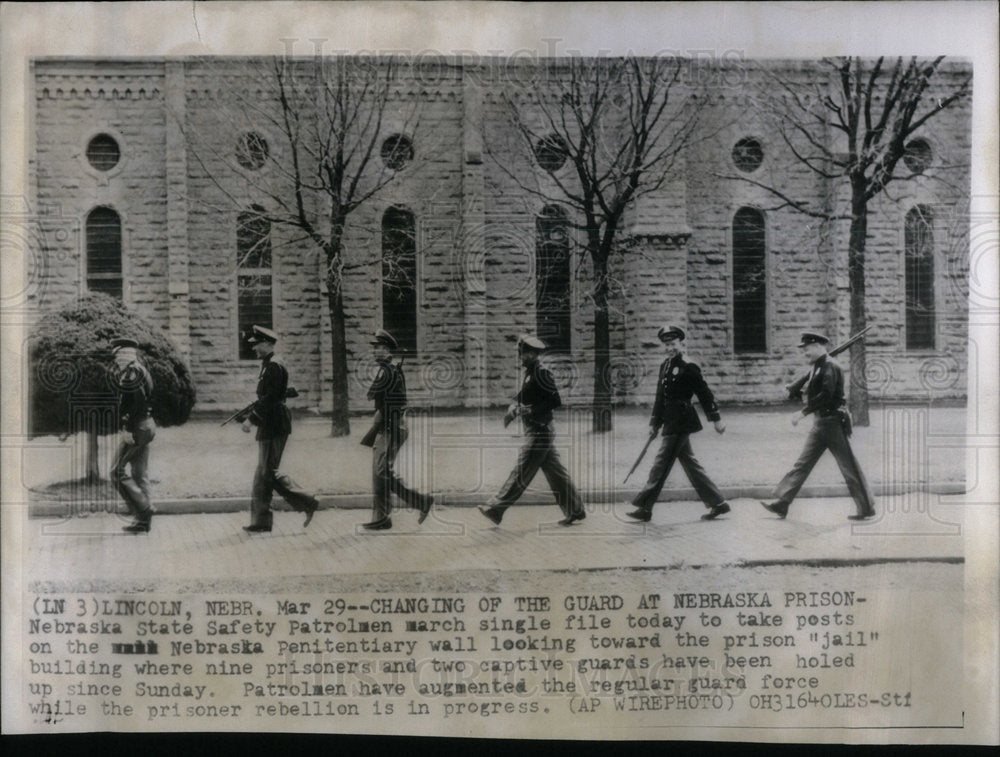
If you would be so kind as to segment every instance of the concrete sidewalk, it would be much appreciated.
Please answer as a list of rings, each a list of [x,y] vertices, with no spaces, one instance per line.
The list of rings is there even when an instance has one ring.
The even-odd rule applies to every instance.
[[[409,436],[395,467],[411,486],[436,493],[440,502],[455,505],[481,504],[499,489],[514,462],[522,439],[516,429],[503,429],[498,411],[430,411],[413,413]],[[877,497],[918,489],[946,495],[963,491],[965,476],[965,407],[873,406],[871,427],[857,429],[851,443]],[[160,512],[230,512],[246,508],[257,454],[253,437],[205,420],[158,431],[149,457],[154,501]],[[729,498],[765,498],[797,458],[812,422],[806,421],[794,428],[789,425],[792,406],[780,409],[742,408],[724,410],[727,432],[720,436],[710,428],[692,436],[692,445],[704,468]],[[619,410],[613,434],[591,434],[589,413],[570,410],[557,414],[557,447],[578,489],[589,502],[621,502],[632,497],[645,480],[659,444],[654,444],[626,486],[622,482],[646,440],[648,412],[640,407]],[[371,451],[357,443],[365,424],[355,418],[353,436],[330,439],[327,418],[297,420],[281,468],[328,506],[369,508],[371,501]],[[113,489],[62,484],[81,475],[76,445],[49,437],[21,442],[15,471],[22,483],[20,500],[9,498],[5,505],[30,503],[33,515],[58,516],[67,510],[108,510],[118,498]],[[812,473],[801,496],[844,496],[847,489],[831,455],[824,455]],[[695,497],[679,465],[669,476],[662,498],[681,501]],[[552,502],[541,476],[529,491],[527,501]],[[113,437],[101,443],[102,471],[107,471],[114,450]]]
[[[413,511],[395,511],[392,530],[372,533],[361,529],[368,512],[338,509],[319,512],[308,529],[303,529],[301,514],[276,511],[272,533],[248,535],[240,527],[249,521],[247,513],[156,516],[151,533],[132,537],[121,532],[125,517],[105,513],[62,519],[22,518],[25,580],[42,582],[137,581],[154,578],[211,580],[213,586],[228,579],[288,580],[310,576],[329,576],[335,589],[340,577],[398,573],[531,570],[580,571],[626,568],[642,569],[795,564],[809,566],[874,564],[897,561],[961,562],[963,554],[963,506],[944,497],[919,493],[879,499],[879,517],[861,524],[846,520],[854,504],[847,498],[817,498],[795,501],[787,519],[781,521],[751,500],[734,500],[732,513],[711,523],[699,520],[704,506],[695,502],[660,504],[648,525],[627,520],[623,506],[589,505],[587,520],[571,527],[559,527],[557,507],[511,507],[500,527],[494,527],[476,509],[437,507],[421,527]]]

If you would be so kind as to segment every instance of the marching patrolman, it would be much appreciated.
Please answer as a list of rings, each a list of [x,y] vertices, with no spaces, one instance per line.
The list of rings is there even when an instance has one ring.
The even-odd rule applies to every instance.
[[[408,437],[405,416],[407,405],[406,383],[401,363],[392,362],[399,343],[387,330],[379,329],[371,343],[378,369],[367,395],[374,403],[375,415],[372,427],[361,441],[363,445],[373,447],[373,519],[363,526],[369,530],[386,530],[392,528],[390,495],[394,494],[411,507],[419,511],[418,524],[425,520],[433,504],[433,496],[419,492],[406,486],[394,470],[394,463],[400,449]]]
[[[560,521],[560,525],[570,525],[586,518],[582,501],[558,455],[554,445],[553,411],[561,406],[561,399],[552,374],[540,361],[540,356],[547,346],[535,336],[521,335],[518,342],[521,362],[525,371],[520,388],[504,418],[505,428],[519,416],[523,423],[524,441],[513,469],[500,491],[487,506],[479,508],[480,512],[493,523],[499,525],[507,508],[518,500],[540,469],[543,473],[565,517]]]
[[[730,511],[729,504],[695,457],[690,442],[690,435],[701,430],[702,425],[691,400],[696,395],[703,410],[719,435],[725,431],[717,405],[698,365],[685,360],[683,356],[685,333],[678,325],[668,325],[659,329],[658,336],[665,348],[666,358],[660,366],[656,394],[650,422],[650,435],[654,436],[662,431],[662,443],[649,473],[647,483],[631,502],[635,508],[628,516],[640,522],[651,520],[652,510],[675,460],[679,461],[687,477],[708,511],[702,516],[702,520],[712,520]]]
[[[271,503],[274,491],[278,492],[293,509],[305,513],[304,527],[309,525],[318,506],[318,499],[303,490],[288,476],[279,472],[284,449],[292,428],[290,412],[286,404],[289,377],[285,365],[275,354],[275,347],[278,337],[274,330],[253,324],[248,340],[261,363],[256,393],[258,398],[241,416],[243,431],[248,433],[253,425],[257,427],[258,460],[253,481],[251,499],[251,523],[243,529],[249,533],[271,532],[273,521]]]
[[[115,364],[112,370],[112,382],[117,398],[119,426],[128,436],[120,443],[111,468],[111,478],[134,518],[133,523],[123,528],[126,533],[136,534],[149,532],[154,511],[150,501],[150,484],[148,474],[149,445],[155,437],[156,425],[152,417],[150,404],[154,385],[149,371],[138,358],[138,342],[129,338],[117,338],[110,341]]]
[[[853,520],[864,520],[875,515],[874,499],[863,473],[849,443],[851,428],[850,417],[842,407],[845,403],[843,370],[827,354],[828,337],[812,332],[804,332],[798,346],[812,366],[806,386],[805,406],[791,417],[791,424],[796,425],[809,414],[815,419],[799,458],[775,489],[773,502],[761,502],[766,509],[782,518],[786,517],[790,505],[814,466],[825,450],[829,449],[834,456],[856,505],[856,512],[848,517]]]

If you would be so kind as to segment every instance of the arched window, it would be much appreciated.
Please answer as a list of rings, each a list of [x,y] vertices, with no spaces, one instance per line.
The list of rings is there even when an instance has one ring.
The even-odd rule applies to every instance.
[[[933,217],[931,209],[925,206],[916,206],[906,214],[904,226],[905,268],[905,295],[906,349],[933,349],[935,345],[934,249],[933,236]]]
[[[123,296],[122,267],[122,242],[121,221],[117,212],[108,207],[98,207],[91,211],[86,220],[86,245],[87,289],[92,292],[101,292],[121,300]]]
[[[555,205],[545,207],[536,219],[536,332],[539,338],[546,343],[550,350],[558,352],[569,352],[571,348],[570,255],[568,224],[564,211]]]
[[[269,328],[273,328],[272,303],[272,288],[270,222],[267,218],[265,209],[258,205],[252,205],[249,210],[238,215],[236,239],[237,243],[237,281],[239,358],[252,360],[255,356],[245,336],[255,324]]]
[[[382,215],[382,326],[395,337],[401,349],[414,355],[417,350],[417,288],[416,231],[414,214],[403,208],[391,207]]]
[[[756,209],[745,207],[737,210],[733,220],[733,347],[735,353],[765,352],[767,348],[766,321],[766,265],[765,222],[763,214]]]

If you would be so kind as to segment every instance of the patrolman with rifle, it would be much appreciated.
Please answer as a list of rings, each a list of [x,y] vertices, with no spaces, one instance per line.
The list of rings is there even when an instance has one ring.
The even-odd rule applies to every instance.
[[[796,425],[807,415],[814,415],[815,421],[798,460],[774,490],[774,502],[760,502],[766,509],[784,519],[791,503],[824,451],[829,449],[834,456],[856,505],[856,513],[847,517],[853,520],[863,520],[875,516],[874,499],[860,466],[850,446],[851,420],[843,406],[845,402],[843,370],[827,354],[828,337],[812,332],[803,332],[799,347],[812,366],[807,375],[787,388],[793,397],[805,388],[805,406],[791,417],[791,424]],[[867,329],[836,349],[841,352],[863,336]]]
[[[296,391],[288,387],[288,371],[274,353],[277,335],[270,329],[254,324],[248,339],[256,355],[262,360],[256,392],[258,399],[225,421],[222,426],[232,420],[241,420],[243,431],[249,433],[252,426],[257,426],[258,460],[253,482],[251,498],[251,523],[243,529],[251,533],[268,532],[272,530],[273,518],[271,503],[273,492],[277,491],[293,509],[306,514],[303,526],[308,526],[318,506],[317,499],[304,491],[288,476],[281,473],[279,469],[284,448],[291,431],[291,415],[284,401],[290,396],[298,396]]]
[[[651,519],[652,509],[675,461],[679,461],[689,480],[708,511],[701,516],[703,520],[713,520],[731,511],[730,506],[695,457],[690,442],[690,435],[701,430],[702,426],[691,399],[696,395],[704,411],[719,435],[726,431],[714,397],[697,365],[683,359],[684,330],[675,324],[659,328],[658,337],[665,347],[666,358],[660,366],[655,400],[650,422],[650,436],[642,453],[629,474],[635,470],[654,438],[662,431],[662,443],[649,473],[647,483],[631,502],[635,509],[626,515],[640,522],[647,522]]]

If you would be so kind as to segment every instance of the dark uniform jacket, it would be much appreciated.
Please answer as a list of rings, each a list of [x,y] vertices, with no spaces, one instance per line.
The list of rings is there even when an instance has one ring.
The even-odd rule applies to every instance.
[[[553,411],[561,406],[561,399],[552,374],[549,370],[537,362],[534,367],[527,369],[520,390],[515,397],[515,401],[523,408],[522,418],[525,424],[530,427],[545,426],[551,423],[553,418]]]
[[[702,425],[690,399],[696,394],[703,410],[710,421],[715,422],[721,419],[713,394],[707,385],[698,366],[693,363],[686,362],[680,354],[673,358],[665,360],[660,367],[656,397],[651,418],[651,424],[662,427],[663,435],[691,434],[701,430]]]
[[[288,386],[288,372],[282,362],[273,354],[263,358],[256,392],[258,399],[250,412],[249,420],[258,427],[256,437],[258,441],[267,440],[289,435],[291,431],[291,415],[285,403],[285,397]]]
[[[376,414],[380,414],[381,420],[379,431],[386,433],[400,429],[403,425],[404,417],[407,401],[405,377],[401,367],[389,360],[379,363],[379,369],[372,383],[367,395],[368,399],[373,400]]]
[[[806,407],[802,410],[804,414],[816,413],[821,417],[826,417],[837,414],[845,401],[843,372],[839,365],[827,356],[823,355],[814,363],[806,389]]]
[[[133,362],[116,372],[115,378],[118,401],[119,421],[122,428],[130,432],[135,432],[141,423],[151,416],[150,400],[153,388],[152,378],[148,370],[141,363]]]

